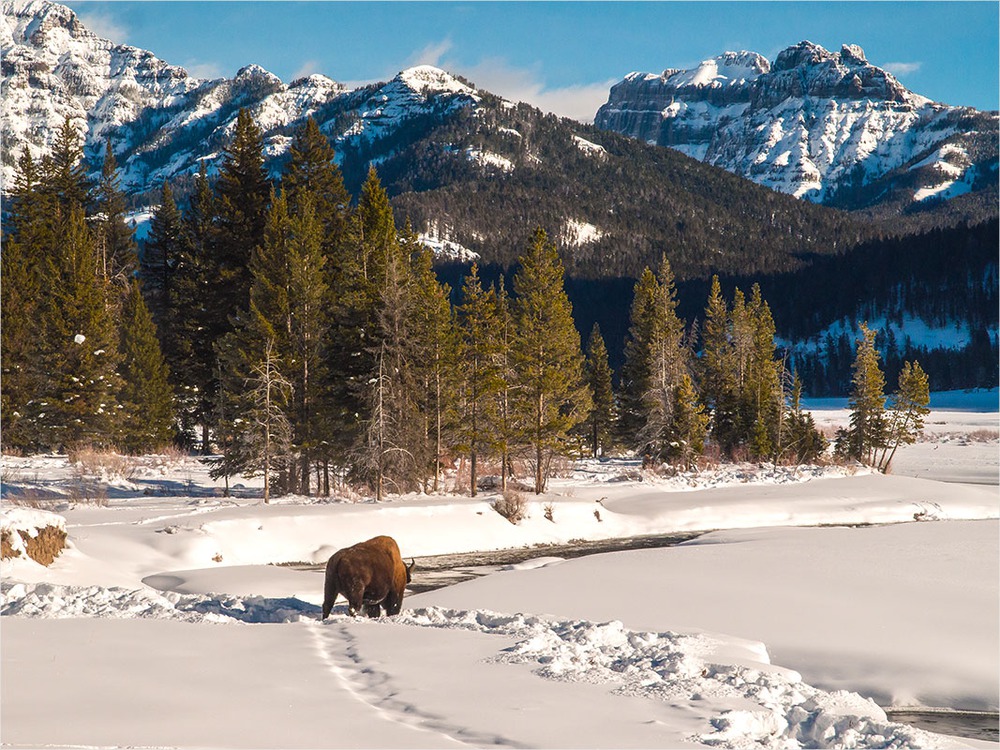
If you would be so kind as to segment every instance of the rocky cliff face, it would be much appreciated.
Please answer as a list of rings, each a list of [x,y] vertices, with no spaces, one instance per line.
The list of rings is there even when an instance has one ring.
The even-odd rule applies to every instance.
[[[388,137],[411,120],[432,115],[441,117],[479,101],[472,88],[443,71],[425,65],[404,71],[388,83],[352,90],[322,75],[313,75],[287,84],[258,65],[248,65],[232,79],[199,80],[160,60],[150,52],[102,39],[90,32],[69,8],[44,0],[3,0],[0,37],[2,51],[3,141],[2,185],[5,192],[12,183],[17,161],[26,147],[37,160],[47,153],[67,116],[83,137],[85,155],[97,170],[107,141],[111,142],[121,169],[123,190],[135,193],[158,188],[162,181],[195,173],[203,161],[211,171],[231,137],[239,108],[247,108],[264,134],[266,158],[276,170],[287,151],[293,128],[311,115],[342,146],[358,149]]]
[[[804,41],[779,53],[773,64],[753,52],[726,53],[689,70],[665,70],[661,75],[633,73],[611,88],[608,102],[596,113],[595,125],[659,145],[667,146],[780,191],[817,202],[855,208],[886,200],[904,204],[952,197],[977,190],[996,190],[997,114],[935,103],[906,89],[892,75],[868,62],[861,47],[845,44],[838,54]]]

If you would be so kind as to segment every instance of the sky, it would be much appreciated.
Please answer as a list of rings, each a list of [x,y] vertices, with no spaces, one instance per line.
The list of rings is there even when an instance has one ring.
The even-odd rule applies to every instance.
[[[89,28],[105,38],[143,48],[199,77],[233,76],[242,66],[255,62],[287,82],[317,72],[349,85],[387,80],[401,70],[417,64],[432,64],[459,75],[494,93],[583,121],[591,121],[611,85],[632,71],[659,73],[667,68],[688,68],[728,50],[751,50],[773,61],[779,51],[805,39],[837,51],[845,42],[862,46],[870,62],[891,71],[906,87],[937,102],[998,110],[1000,4],[993,2],[916,1],[892,2],[709,2],[335,2],[213,1],[165,2],[153,0],[101,2],[67,0]]]

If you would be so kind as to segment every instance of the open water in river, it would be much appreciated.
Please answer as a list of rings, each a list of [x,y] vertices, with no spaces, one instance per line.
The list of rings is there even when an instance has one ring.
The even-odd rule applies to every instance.
[[[503,567],[541,557],[560,557],[566,559],[616,551],[669,547],[697,538],[701,533],[677,533],[591,541],[577,541],[573,543],[500,550],[417,557],[411,584],[406,588],[409,593],[414,594],[441,588],[495,572]],[[964,711],[907,709],[898,711],[886,710],[891,721],[909,724],[929,731],[961,737],[992,742],[1000,742],[1000,718],[995,712],[968,712]],[[293,565],[298,569],[322,570],[326,567],[322,565]]]

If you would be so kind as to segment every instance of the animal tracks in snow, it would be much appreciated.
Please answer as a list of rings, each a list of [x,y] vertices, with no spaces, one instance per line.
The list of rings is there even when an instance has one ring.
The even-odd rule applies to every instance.
[[[446,718],[426,710],[401,698],[390,675],[365,658],[351,628],[365,626],[368,622],[349,619],[334,619],[324,623],[308,622],[307,627],[312,635],[318,656],[345,690],[360,702],[369,706],[388,720],[437,734],[459,745],[474,747],[495,747],[524,748],[526,745],[499,735],[484,733],[450,722]]]

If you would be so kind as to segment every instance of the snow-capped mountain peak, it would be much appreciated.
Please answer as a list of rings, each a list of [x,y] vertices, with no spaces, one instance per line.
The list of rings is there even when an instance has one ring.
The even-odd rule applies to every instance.
[[[423,93],[449,93],[474,95],[474,90],[446,71],[430,65],[421,65],[402,70],[394,80],[402,82],[416,92]]]
[[[667,146],[775,189],[817,202],[856,207],[892,194],[899,203],[919,201],[930,195],[944,198],[971,191],[977,178],[990,172],[997,163],[997,119],[971,109],[938,104],[905,88],[892,74],[869,62],[862,47],[848,43],[834,53],[806,39],[780,52],[772,63],[754,52],[728,52],[687,70],[667,69],[662,75],[633,73],[611,88],[608,101],[598,112],[594,124],[655,144]],[[948,142],[980,158],[958,177],[949,163],[936,169],[934,155],[951,153],[940,148]],[[967,186],[960,191],[942,189],[942,170],[951,182]],[[906,167],[919,161],[926,168],[915,171]]]

